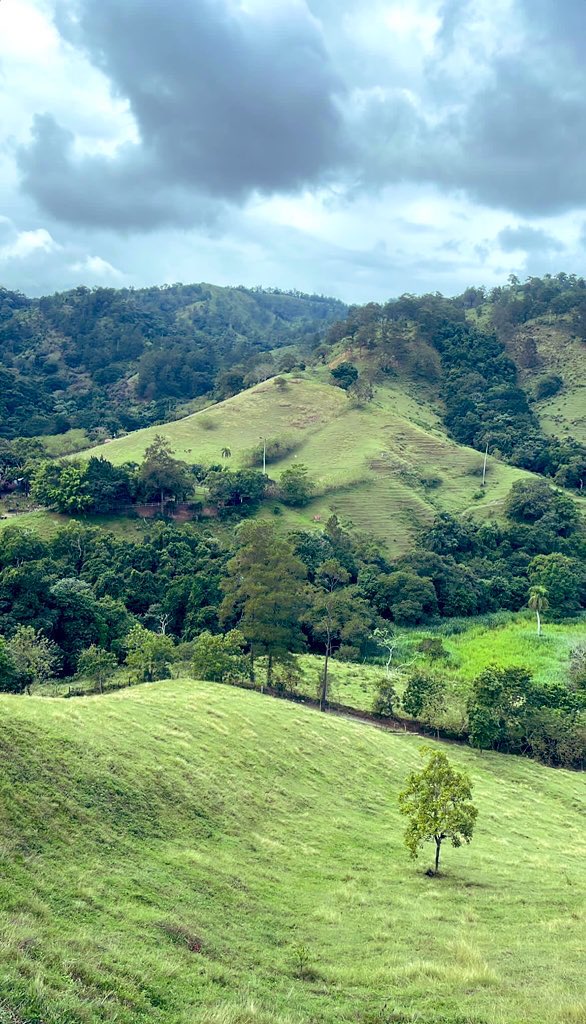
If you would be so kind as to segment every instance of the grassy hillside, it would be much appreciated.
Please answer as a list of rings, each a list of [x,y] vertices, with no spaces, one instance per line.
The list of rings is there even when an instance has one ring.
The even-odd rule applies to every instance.
[[[539,401],[535,407],[543,429],[548,433],[560,437],[569,436],[586,444],[586,343],[576,336],[569,318],[549,315],[531,320],[516,331],[507,343],[507,347],[519,367],[521,381],[530,392],[541,376],[553,373],[559,375],[564,381],[563,389],[554,397]],[[528,343],[536,356],[527,359]]]
[[[448,439],[425,391],[418,392],[415,385],[401,382],[377,389],[374,401],[361,408],[354,408],[343,391],[309,374],[286,378],[285,390],[273,378],[213,407],[171,423],[134,432],[83,454],[102,454],[115,464],[141,460],[145,449],[158,432],[170,440],[177,456],[192,464],[222,462],[222,447],[231,449],[230,467],[240,467],[262,437],[290,440],[294,449],[288,457],[267,467],[273,479],[294,462],[306,463],[318,489],[316,499],[302,512],[287,512],[284,519],[287,526],[323,521],[334,510],[343,520],[383,541],[393,555],[405,551],[417,529],[431,521],[437,509],[458,512],[483,506],[495,510],[521,471],[489,458],[486,493],[478,501],[481,455]]]
[[[576,1024],[583,1019],[580,958],[583,833],[579,816],[584,794],[583,778],[516,759],[450,747],[449,756],[472,772],[480,817],[472,847],[445,851],[445,877],[431,880],[423,874],[428,858],[412,864],[403,849],[396,799],[407,773],[416,763],[420,740],[325,716],[255,694],[185,680],[75,701],[2,697],[2,817],[0,1021],[7,1022],[154,1024],[296,1024],[352,1021],[480,1024],[517,1022]]]

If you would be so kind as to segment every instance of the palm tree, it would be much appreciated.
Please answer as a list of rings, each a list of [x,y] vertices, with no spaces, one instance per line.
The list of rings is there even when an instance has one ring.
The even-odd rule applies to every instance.
[[[540,613],[546,611],[549,606],[547,589],[541,585],[536,585],[532,587],[529,595],[528,606],[531,610],[535,611],[537,620],[537,635],[541,637],[541,620]]]
[[[226,458],[227,459],[231,457],[232,453],[230,448],[228,447],[223,447],[221,450],[221,454],[222,458]]]

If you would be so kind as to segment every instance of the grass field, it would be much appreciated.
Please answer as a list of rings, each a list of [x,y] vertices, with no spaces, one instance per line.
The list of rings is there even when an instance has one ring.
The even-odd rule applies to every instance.
[[[3,854],[0,881],[0,1021],[4,1024],[329,1024],[344,1022],[446,1024],[582,1024],[584,1017],[581,941],[583,934],[583,777],[516,758],[452,747],[448,755],[471,772],[480,817],[472,846],[445,851],[443,877],[426,878],[427,855],[412,863],[403,846],[397,796],[422,744],[417,737],[396,735],[227,687],[184,680],[143,686],[111,695],[70,701],[1,697],[0,842]]]
[[[401,554],[409,547],[418,528],[429,523],[438,509],[458,512],[485,508],[495,516],[512,483],[526,473],[489,458],[487,488],[480,490],[478,472],[483,456],[448,439],[426,394],[396,382],[378,389],[374,401],[362,408],[353,408],[344,392],[320,380],[319,373],[301,377],[289,377],[284,391],[273,378],[213,407],[166,425],[140,430],[82,454],[104,454],[111,462],[140,461],[148,444],[158,432],[169,440],[177,457],[191,463],[222,463],[237,468],[246,463],[248,453],[265,437],[291,441],[291,455],[267,466],[269,475],[277,480],[283,470],[296,463],[306,464],[316,485],[316,498],[303,511],[281,510],[283,527],[310,526],[324,521],[334,510],[344,522],[383,541],[391,554]],[[222,448],[230,448],[231,458],[222,460]]]
[[[445,719],[445,725],[456,726],[462,721],[471,681],[490,665],[524,667],[529,669],[538,684],[566,682],[571,649],[583,640],[586,633],[586,619],[564,623],[545,623],[543,636],[537,640],[534,621],[530,614],[520,613],[503,624],[491,624],[490,620],[464,623],[462,632],[446,635],[446,628],[453,629],[452,622],[435,629],[415,629],[400,631],[403,638],[393,656],[393,668],[397,670],[396,689],[401,695],[407,673],[416,668],[442,676],[447,685],[448,703]],[[357,664],[333,660],[331,664],[330,696],[332,700],[360,710],[371,710],[378,683],[384,676],[383,657],[380,664]],[[311,655],[303,655],[298,659],[302,677],[300,691],[313,698],[316,694],[322,659]],[[427,636],[440,636],[448,657],[434,661],[416,650],[419,642]]]

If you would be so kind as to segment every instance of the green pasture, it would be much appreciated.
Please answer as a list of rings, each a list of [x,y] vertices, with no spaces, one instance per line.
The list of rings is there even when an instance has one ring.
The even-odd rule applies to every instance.
[[[417,765],[422,741],[233,688],[183,679],[74,700],[0,697],[0,849],[0,1021],[5,1024],[365,1024],[580,1024],[584,1019],[583,963],[584,905],[584,780],[579,774],[549,769],[524,759],[445,746],[451,760],[471,773],[480,817],[471,847],[445,850],[443,877],[426,877],[431,850],[412,863],[404,847],[397,798],[408,772]]]

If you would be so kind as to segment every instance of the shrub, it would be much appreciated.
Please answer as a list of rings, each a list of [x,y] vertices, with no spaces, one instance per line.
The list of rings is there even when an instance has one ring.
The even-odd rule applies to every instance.
[[[536,381],[534,392],[536,400],[540,400],[551,397],[557,394],[563,387],[564,382],[562,377],[557,374],[551,373],[541,377]]]
[[[440,678],[418,671],[410,675],[402,700],[403,709],[410,715],[429,724],[434,724],[439,716],[445,709],[445,700],[446,688],[445,684]]]
[[[444,658],[448,658],[449,654],[444,645],[441,637],[424,637],[417,646],[417,650],[433,660]]]
[[[397,694],[393,683],[390,678],[382,678],[378,684],[376,694],[373,702],[372,709],[373,713],[381,717],[393,717],[395,705],[397,701]]]

